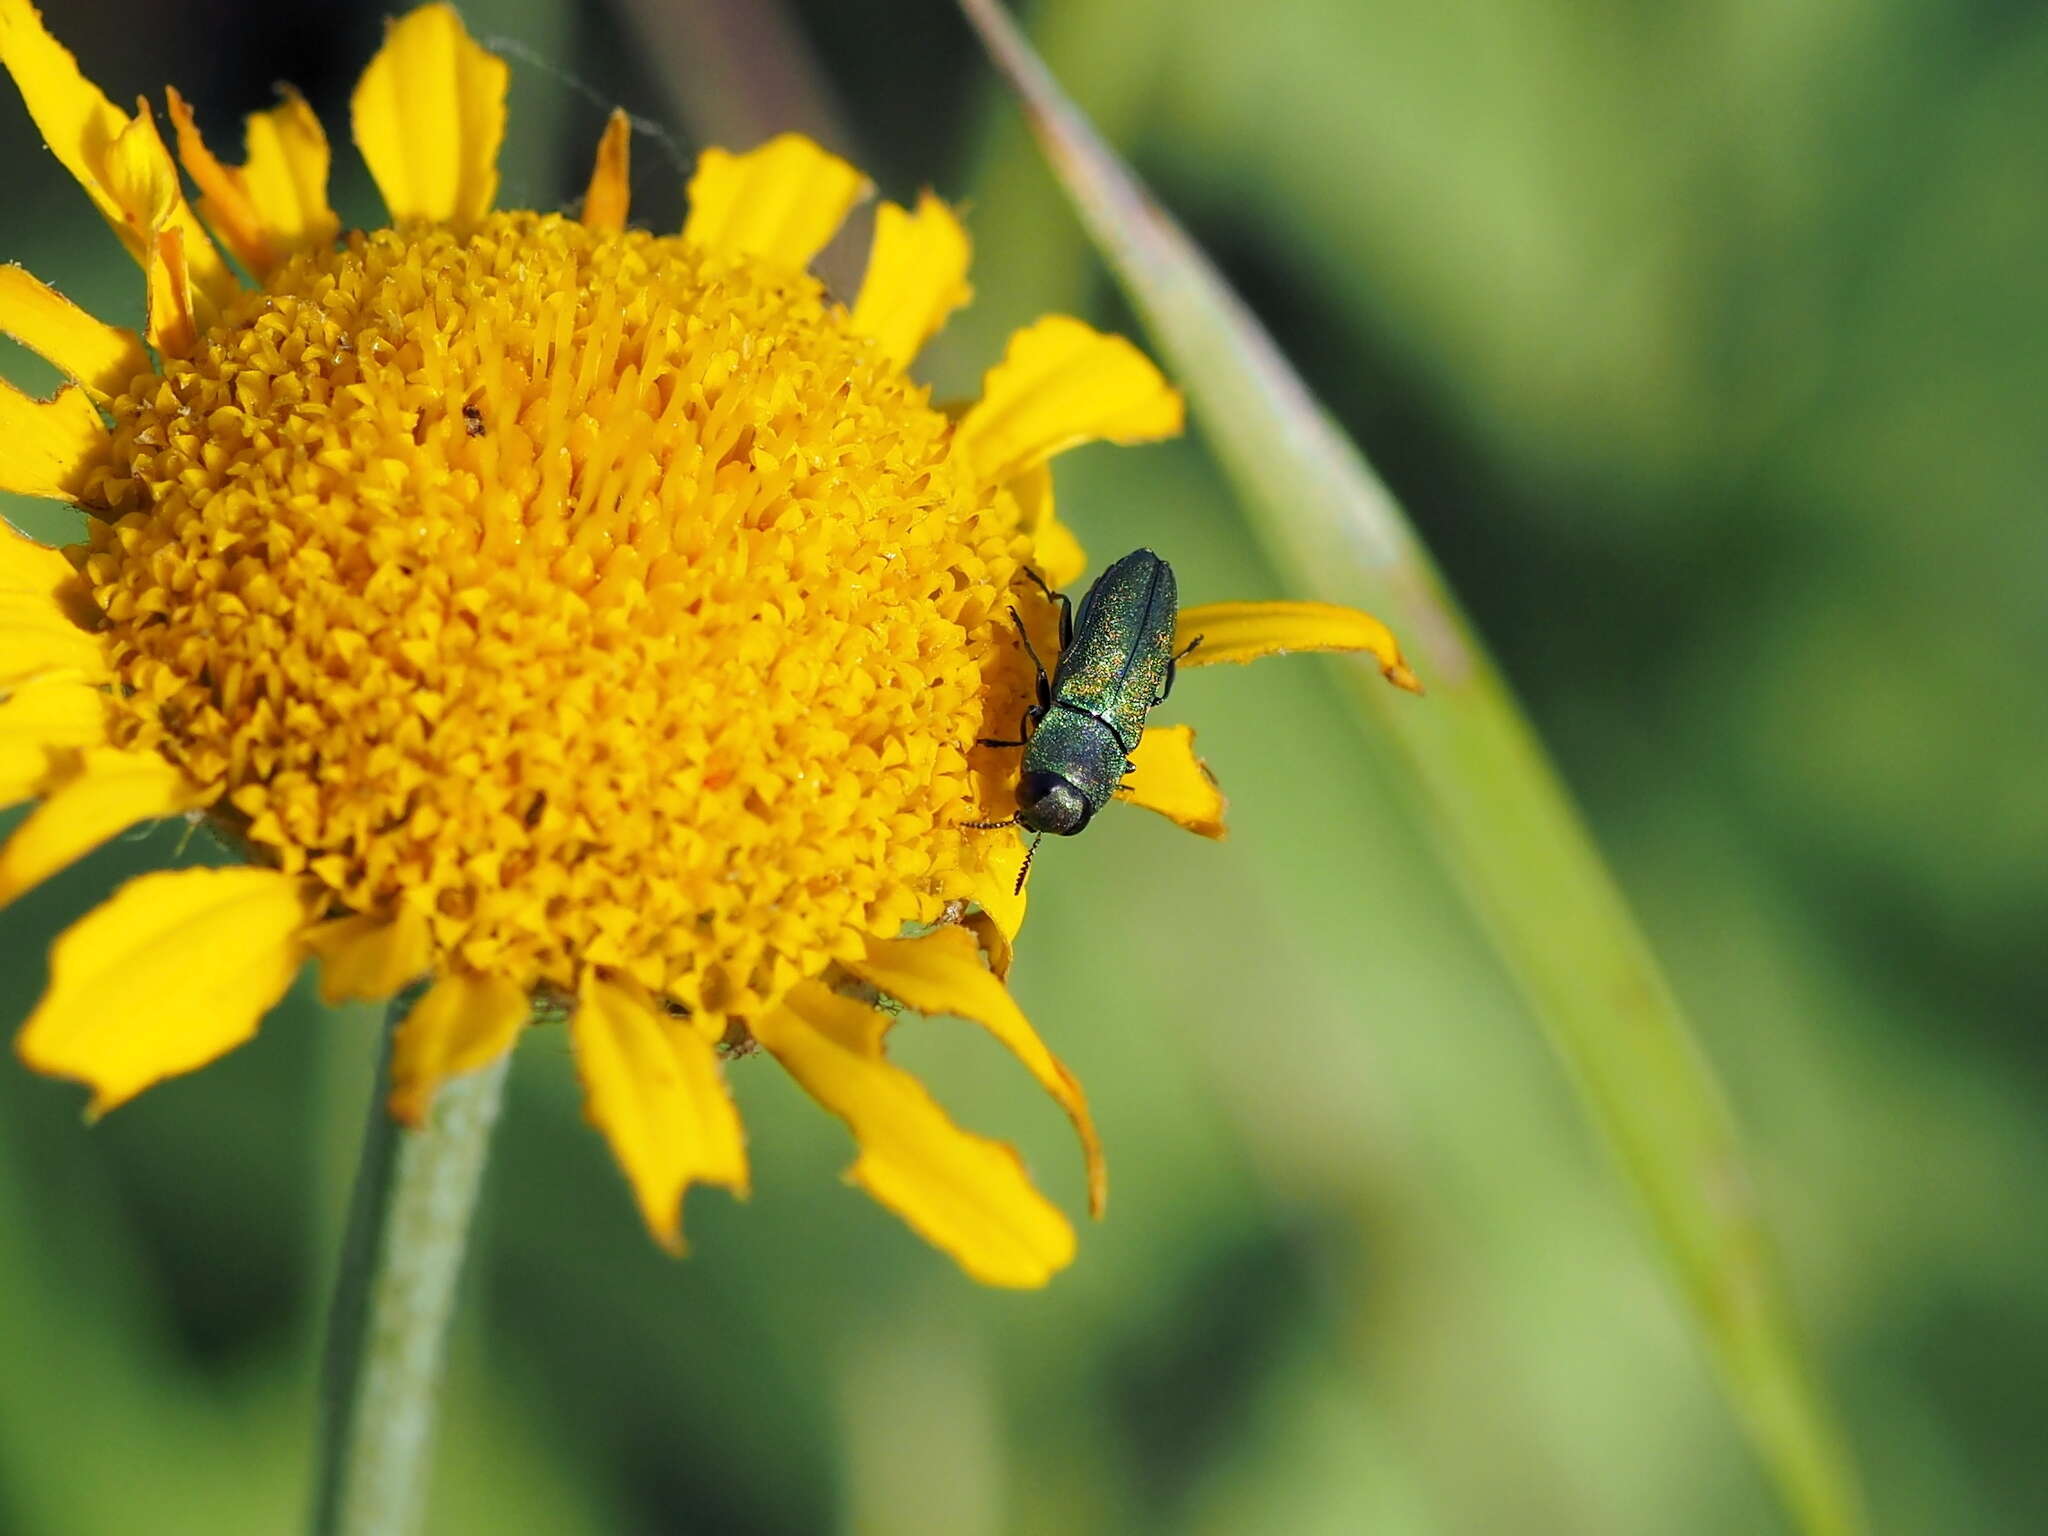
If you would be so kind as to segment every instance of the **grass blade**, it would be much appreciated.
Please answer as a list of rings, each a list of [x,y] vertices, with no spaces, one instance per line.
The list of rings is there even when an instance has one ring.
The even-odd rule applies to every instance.
[[[1841,1536],[1864,1529],[1855,1476],[1800,1348],[1740,1154],[1734,1123],[1714,1074],[1546,753],[1398,505],[1225,282],[1066,98],[997,0],[960,0],[999,69],[1018,93],[1046,155],[1148,328],[1271,553],[1307,596],[1369,608],[1391,623],[1431,695],[1419,702],[1386,688],[1369,665],[1352,669],[1362,701],[1396,751],[1399,768],[1434,837],[1565,1064],[1642,1205],[1737,1410],[1800,1529],[1818,1536]]]

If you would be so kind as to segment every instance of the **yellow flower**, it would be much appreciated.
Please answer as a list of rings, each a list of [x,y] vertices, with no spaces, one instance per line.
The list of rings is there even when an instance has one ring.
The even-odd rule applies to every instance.
[[[700,159],[679,236],[627,229],[627,124],[613,116],[578,217],[493,210],[507,71],[439,4],[397,20],[353,95],[354,137],[392,213],[392,227],[344,233],[327,201],[328,141],[300,97],[249,118],[245,164],[217,160],[174,91],[167,108],[196,213],[146,101],[130,116],[91,86],[25,0],[0,0],[0,54],[43,135],[144,269],[147,332],[105,325],[16,267],[0,267],[0,325],[75,381],[44,401],[0,384],[0,488],[73,502],[90,520],[85,543],[60,553],[0,527],[0,802],[40,801],[0,851],[3,902],[138,821],[200,815],[247,854],[247,866],[145,874],[75,925],[52,948],[50,988],[17,1040],[29,1066],[90,1084],[96,1114],[247,1039],[310,952],[330,1000],[385,998],[425,983],[394,1044],[392,1113],[419,1123],[439,1083],[508,1050],[541,998],[566,1010],[590,1119],[609,1141],[656,1236],[680,1249],[682,1193],[694,1181],[745,1191],[746,1158],[720,1055],[762,1045],[859,1138],[854,1178],[984,1281],[1036,1285],[1070,1260],[1074,1234],[1006,1146],[962,1131],[886,1056],[887,1000],[988,1028],[1065,1108],[1081,1137],[1099,1210],[1103,1164],[1082,1090],[1021,1014],[1002,981],[1023,911],[1018,837],[971,828],[1011,809],[1016,759],[975,745],[1017,719],[1033,681],[1007,609],[1050,623],[1023,567],[1071,582],[1081,555],[1052,512],[1047,459],[1091,438],[1136,442],[1179,430],[1180,398],[1131,345],[1060,316],[1024,328],[956,421],[904,369],[967,294],[968,236],[938,199],[880,207],[866,279],[848,309],[804,270],[867,186],[855,169],[798,136]],[[1391,637],[1364,615],[1297,604],[1191,610],[1210,662],[1293,648],[1368,648],[1405,681]],[[1219,836],[1221,803],[1183,728],[1147,732],[1126,797]]]

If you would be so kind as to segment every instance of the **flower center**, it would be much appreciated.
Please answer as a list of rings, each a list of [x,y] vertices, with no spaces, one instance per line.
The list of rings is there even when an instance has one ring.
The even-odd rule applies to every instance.
[[[437,228],[354,234],[343,250],[300,256],[236,302],[190,357],[115,402],[115,448],[86,571],[108,623],[122,693],[120,741],[159,749],[223,797],[221,809],[260,853],[325,885],[336,909],[383,915],[414,902],[455,964],[568,990],[587,966],[612,967],[702,1013],[744,1019],[829,960],[936,909],[936,877],[959,862],[960,822],[980,814],[965,756],[982,723],[1009,652],[994,625],[1025,546],[1010,502],[957,472],[946,417],[856,335],[814,280],[640,232],[597,234],[559,216],[496,214],[463,239]]]

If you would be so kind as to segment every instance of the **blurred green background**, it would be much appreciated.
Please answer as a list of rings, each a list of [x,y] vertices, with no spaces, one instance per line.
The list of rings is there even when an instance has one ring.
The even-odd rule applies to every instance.
[[[2032,1532],[2048,1527],[2038,1421],[2048,1369],[2048,1053],[2039,1037],[2048,960],[2047,524],[2048,12],[2009,0],[1704,0],[1690,6],[1485,0],[1053,0],[1027,13],[1051,63],[1224,266],[1406,502],[1502,656],[1582,798],[1735,1099],[1807,1331],[1841,1404],[1884,1532]],[[736,1064],[758,1185],[750,1204],[693,1196],[687,1262],[657,1252],[580,1108],[559,1030],[521,1047],[454,1350],[433,1528],[661,1532],[1757,1532],[1780,1519],[1554,1062],[1401,809],[1327,660],[1190,675],[1164,715],[1192,722],[1232,797],[1233,839],[1210,847],[1130,810],[1041,858],[1016,988],[1091,1091],[1112,1156],[1114,1201],[1072,1270],[1039,1295],[980,1290],[839,1179],[849,1144],[771,1065]],[[251,1047],[84,1130],[75,1089],[0,1069],[0,1531],[288,1532],[306,1497],[321,1316],[375,1047],[371,1015],[323,1016],[302,985]],[[464,8],[474,31],[518,46],[502,204],[552,207],[577,195],[611,101],[671,128],[676,155],[797,125],[828,135],[900,199],[925,182],[971,205],[978,297],[930,356],[934,378],[965,394],[1014,326],[1057,307],[1130,324],[953,11],[940,0],[593,6],[501,0]],[[382,6],[69,2],[51,20],[117,101],[175,80],[219,141],[284,78],[304,86],[337,141],[337,202],[352,223],[381,213],[341,126]],[[1173,559],[1189,601],[1281,594],[1193,440],[1063,460],[1062,509],[1100,559],[1146,543]],[[3,92],[4,260],[19,260],[106,316],[140,323],[140,278]],[[906,1026],[896,1047],[969,1125],[1013,1137],[1071,1210],[1081,1175],[1061,1117],[987,1041],[944,1021]],[[178,857],[175,827],[103,851],[4,916],[0,1023],[26,1016],[53,936],[130,872]],[[648,135],[636,142],[636,215],[674,228],[683,174]],[[45,537],[68,530],[49,506],[0,508]],[[11,347],[0,365],[30,387],[51,375]]]

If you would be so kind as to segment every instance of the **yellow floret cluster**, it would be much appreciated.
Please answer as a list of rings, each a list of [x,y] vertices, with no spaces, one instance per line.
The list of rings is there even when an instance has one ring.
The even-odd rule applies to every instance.
[[[591,966],[612,968],[700,1014],[742,1021],[866,938],[936,914],[939,878],[959,864],[963,822],[980,813],[965,756],[987,720],[1016,714],[1020,659],[997,627],[1026,544],[1010,495],[970,483],[949,456],[950,420],[858,335],[812,277],[643,232],[602,233],[553,215],[500,213],[462,236],[440,227],[374,231],[290,260],[262,290],[239,294],[193,352],[115,398],[113,451],[86,497],[105,506],[84,570],[108,626],[121,746],[156,748],[185,769],[269,862],[317,878],[337,909],[385,917],[416,902],[444,961],[566,993]]]

